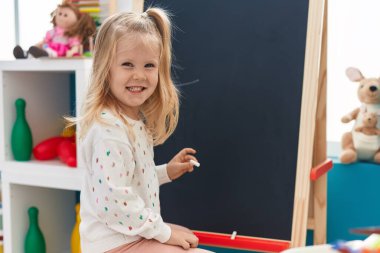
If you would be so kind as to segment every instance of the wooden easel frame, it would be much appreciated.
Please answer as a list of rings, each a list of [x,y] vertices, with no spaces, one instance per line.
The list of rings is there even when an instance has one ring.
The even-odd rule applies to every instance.
[[[326,143],[327,138],[326,133],[326,109],[327,87],[327,56],[328,8],[328,0],[325,0],[324,7],[322,38],[320,64],[320,71],[318,80],[319,86],[316,119],[316,129],[314,137],[313,167],[326,161],[327,156]],[[312,196],[312,200],[310,201],[309,212],[309,216],[308,229],[314,229],[314,234],[313,243],[317,245],[326,243],[327,217],[327,174],[323,173],[322,175],[312,182],[310,196]],[[327,169],[332,169],[332,162],[330,161]]]
[[[300,247],[305,245],[307,228],[314,229],[314,244],[322,244],[326,242],[327,178],[325,172],[332,167],[331,161],[326,160],[326,100],[327,46],[327,0],[309,0],[309,6],[304,71],[302,106],[298,150],[298,155],[297,166],[297,172],[295,188],[291,242],[261,238],[249,238],[241,236],[232,242],[228,235],[213,233],[212,236],[201,232],[196,232],[202,244],[233,247],[239,239],[239,246],[244,246],[245,249],[260,250],[268,252],[279,252],[289,247]],[[143,0],[132,0],[132,11],[143,12]],[[116,11],[115,0],[110,0],[110,10]]]
[[[309,9],[308,36],[306,44],[306,53],[305,57],[304,84],[305,89],[303,93],[302,105],[317,107],[306,111],[315,111],[315,114],[305,115],[301,114],[299,151],[303,149],[302,156],[298,156],[297,177],[300,176],[300,180],[296,179],[295,201],[292,232],[291,247],[300,247],[305,245],[307,228],[314,229],[314,244],[322,244],[326,242],[326,224],[327,208],[326,204],[327,194],[327,175],[323,174],[313,183],[304,173],[309,174],[309,169],[302,172],[302,168],[311,168],[317,166],[317,169],[326,171],[331,168],[331,161],[326,161],[327,154],[326,149],[326,90],[327,58],[327,30],[328,0],[309,0]],[[317,97],[317,103],[315,103],[315,97]],[[309,145],[311,141],[314,145]],[[310,128],[311,121],[313,125]]]

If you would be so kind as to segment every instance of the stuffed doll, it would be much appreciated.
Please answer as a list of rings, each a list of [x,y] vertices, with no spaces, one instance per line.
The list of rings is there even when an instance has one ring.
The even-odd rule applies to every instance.
[[[68,1],[65,1],[60,5],[51,13],[52,19],[53,29],[47,32],[43,41],[34,46],[30,47],[26,53],[19,45],[14,48],[13,53],[16,59],[21,59],[26,58],[30,55],[35,58],[44,57],[69,57],[81,55],[82,47],[83,43],[89,43],[89,37],[95,34],[96,28],[95,23],[89,15],[85,13],[81,13],[77,7]]]
[[[364,121],[370,117],[377,117],[371,120],[372,128],[380,129],[378,118],[380,114],[380,78],[365,78],[359,70],[355,68],[347,68],[346,73],[347,77],[353,82],[358,82],[358,88],[357,92],[359,100],[362,104],[360,108],[357,108],[350,113],[342,117],[341,122],[347,123],[353,120],[356,120],[352,131],[345,133],[342,137],[342,152],[340,156],[340,161],[347,164],[352,163],[358,160],[371,161],[378,163],[380,163],[380,144],[379,146],[380,137],[376,134],[369,134],[371,131],[363,130],[361,127],[363,123],[367,124],[369,123]],[[376,125],[372,122],[376,120]],[[373,129],[371,133],[376,133]]]
[[[356,133],[357,132],[360,132],[366,135],[380,135],[380,129],[377,128],[377,114],[375,113],[371,113],[367,112],[363,114],[363,118],[362,125],[355,128]]]

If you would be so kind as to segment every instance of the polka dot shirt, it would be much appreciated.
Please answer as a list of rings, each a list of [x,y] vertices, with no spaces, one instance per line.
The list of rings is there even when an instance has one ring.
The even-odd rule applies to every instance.
[[[105,124],[95,122],[86,135],[85,139],[80,144],[82,164],[86,166],[85,178],[81,193],[81,223],[80,227],[82,246],[90,251],[111,248],[116,244],[135,241],[142,237],[149,239],[153,238],[161,242],[167,241],[171,233],[169,226],[164,223],[160,214],[159,187],[162,183],[170,182],[166,169],[166,165],[156,166],[154,162],[152,139],[148,134],[142,120],[138,121],[125,117],[129,124],[129,127],[108,111],[103,111],[101,117]],[[114,241],[109,239],[114,237]]]

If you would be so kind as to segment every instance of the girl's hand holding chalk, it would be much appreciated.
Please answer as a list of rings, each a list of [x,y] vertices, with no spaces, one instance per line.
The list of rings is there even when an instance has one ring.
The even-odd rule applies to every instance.
[[[190,159],[190,163],[195,166],[198,167],[200,167],[200,163],[195,161],[195,160]]]
[[[167,165],[167,173],[170,179],[174,180],[180,177],[185,173],[187,172],[191,172],[194,170],[194,166],[199,167],[200,165],[195,156],[196,151],[194,149],[190,148],[184,148],[176,155],[173,158]]]

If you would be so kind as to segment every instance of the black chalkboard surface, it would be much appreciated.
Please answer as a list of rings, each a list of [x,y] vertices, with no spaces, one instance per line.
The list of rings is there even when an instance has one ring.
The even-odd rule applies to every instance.
[[[164,145],[155,148],[156,165],[167,162],[183,147],[193,147],[198,151],[197,156],[201,166],[193,172],[161,188],[161,207],[164,220],[196,230],[230,234],[235,230],[238,235],[285,240],[291,240],[301,107],[308,14],[308,0],[161,0],[157,1],[145,1],[145,8],[152,5],[167,9],[173,14],[172,20],[175,25],[173,45],[174,59],[174,79],[181,93],[181,107],[179,124],[174,134]]]

